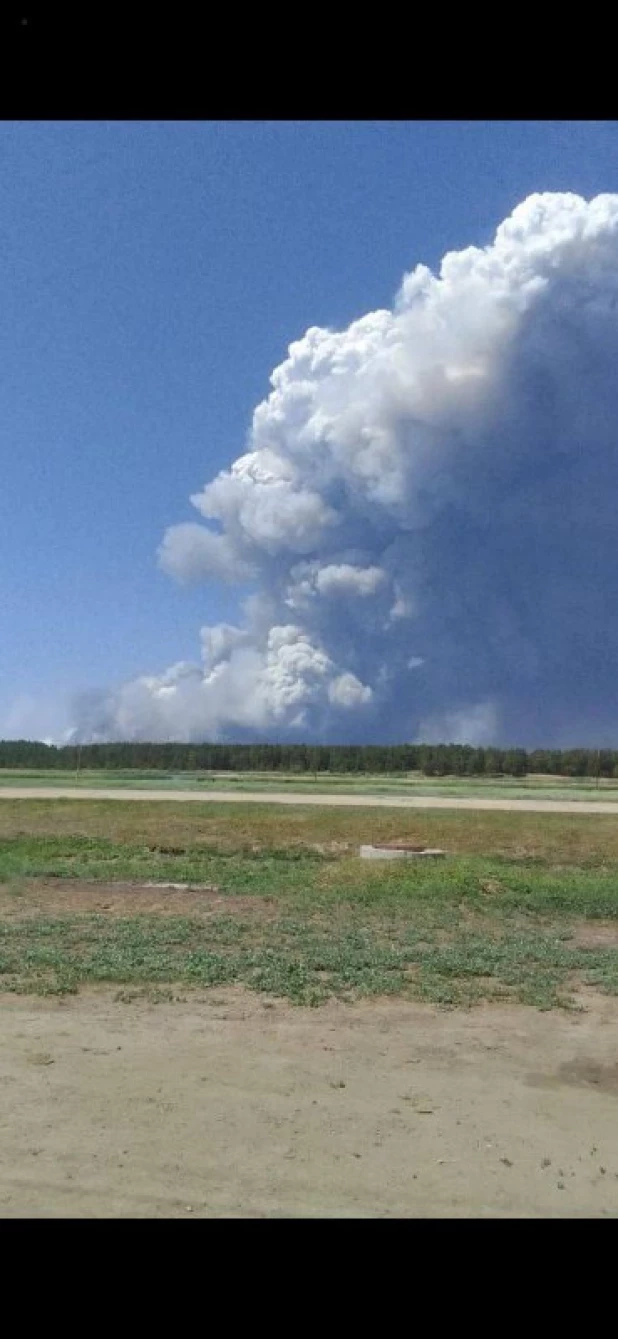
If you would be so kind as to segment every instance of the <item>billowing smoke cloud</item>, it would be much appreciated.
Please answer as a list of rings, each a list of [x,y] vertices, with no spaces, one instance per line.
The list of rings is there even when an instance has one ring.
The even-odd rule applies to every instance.
[[[247,452],[190,499],[202,520],[170,527],[163,540],[159,559],[164,570],[181,581],[226,581],[251,589],[238,626],[203,627],[201,664],[179,664],[79,706],[76,731],[84,738],[164,739],[310,737],[320,740],[447,738],[483,742],[568,743],[618,742],[618,195],[601,195],[589,202],[573,194],[539,194],[524,201],[498,229],[492,245],[446,254],[437,275],[422,265],[406,275],[392,309],[372,312],[340,332],[311,327],[271,376],[272,393],[255,409]]]

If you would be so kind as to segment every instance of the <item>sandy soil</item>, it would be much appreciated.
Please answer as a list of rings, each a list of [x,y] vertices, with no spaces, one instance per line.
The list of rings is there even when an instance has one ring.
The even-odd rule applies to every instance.
[[[618,802],[600,801],[571,801],[496,799],[469,797],[465,798],[435,797],[381,796],[346,794],[304,794],[283,792],[199,791],[122,789],[116,788],[42,787],[1,787],[0,799],[62,799],[200,802],[204,804],[216,802],[303,805],[314,805],[330,807],[382,807],[386,808],[486,810],[583,814],[618,814]]]
[[[329,1005],[306,1011],[235,990],[163,1004],[118,1002],[111,991],[89,991],[64,1001],[2,997],[3,1045],[0,1052],[0,1213],[4,1216],[156,1217],[281,1216],[618,1216],[618,1001],[589,995],[582,1013],[541,1013],[521,1007],[484,1006],[465,1013],[398,1001]]]

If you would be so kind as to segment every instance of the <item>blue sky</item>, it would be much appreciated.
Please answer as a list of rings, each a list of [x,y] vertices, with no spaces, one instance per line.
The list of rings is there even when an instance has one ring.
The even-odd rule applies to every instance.
[[[618,190],[618,123],[5,123],[0,126],[0,421],[3,476],[0,494],[0,725],[19,720],[24,697],[37,703],[26,733],[45,733],[69,692],[121,682],[198,655],[198,627],[237,617],[237,593],[214,582],[181,588],[157,567],[156,550],[168,525],[197,519],[188,498],[243,452],[254,406],[267,395],[270,371],[285,358],[287,346],[313,325],[341,328],[365,312],[390,305],[404,273],[420,261],[434,268],[447,250],[489,243],[499,222],[524,198],[535,191],[573,191],[587,197]]]

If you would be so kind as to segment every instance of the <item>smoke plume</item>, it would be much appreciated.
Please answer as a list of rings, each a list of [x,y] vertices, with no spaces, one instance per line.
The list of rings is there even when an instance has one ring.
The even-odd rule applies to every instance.
[[[199,518],[169,527],[158,556],[163,569],[180,582],[228,582],[249,589],[238,624],[202,627],[200,663],[181,663],[75,705],[76,734],[84,739],[310,738],[318,741],[431,739],[561,745],[618,741],[618,574],[616,548],[618,460],[618,195],[537,194],[523,201],[499,227],[491,246],[448,253],[436,275],[421,264],[405,276],[391,310],[373,311],[341,331],[310,327],[271,376],[271,393],[255,410],[245,453],[190,498]]]

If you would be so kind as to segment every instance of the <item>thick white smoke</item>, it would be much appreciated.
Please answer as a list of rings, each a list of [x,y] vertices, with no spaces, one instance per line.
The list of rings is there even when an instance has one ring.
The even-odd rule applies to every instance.
[[[311,327],[271,376],[272,393],[255,410],[247,452],[190,499],[203,520],[168,528],[160,550],[161,567],[179,581],[227,581],[256,591],[244,604],[241,624],[202,628],[202,663],[177,665],[157,676],[141,678],[79,707],[75,725],[82,738],[164,739],[310,737],[320,740],[446,738],[483,742],[556,743],[618,741],[616,504],[618,500],[618,195],[601,195],[588,202],[573,194],[540,194],[529,197],[501,224],[490,247],[446,254],[437,276],[421,265],[405,277],[392,309],[372,312],[340,332]]]

